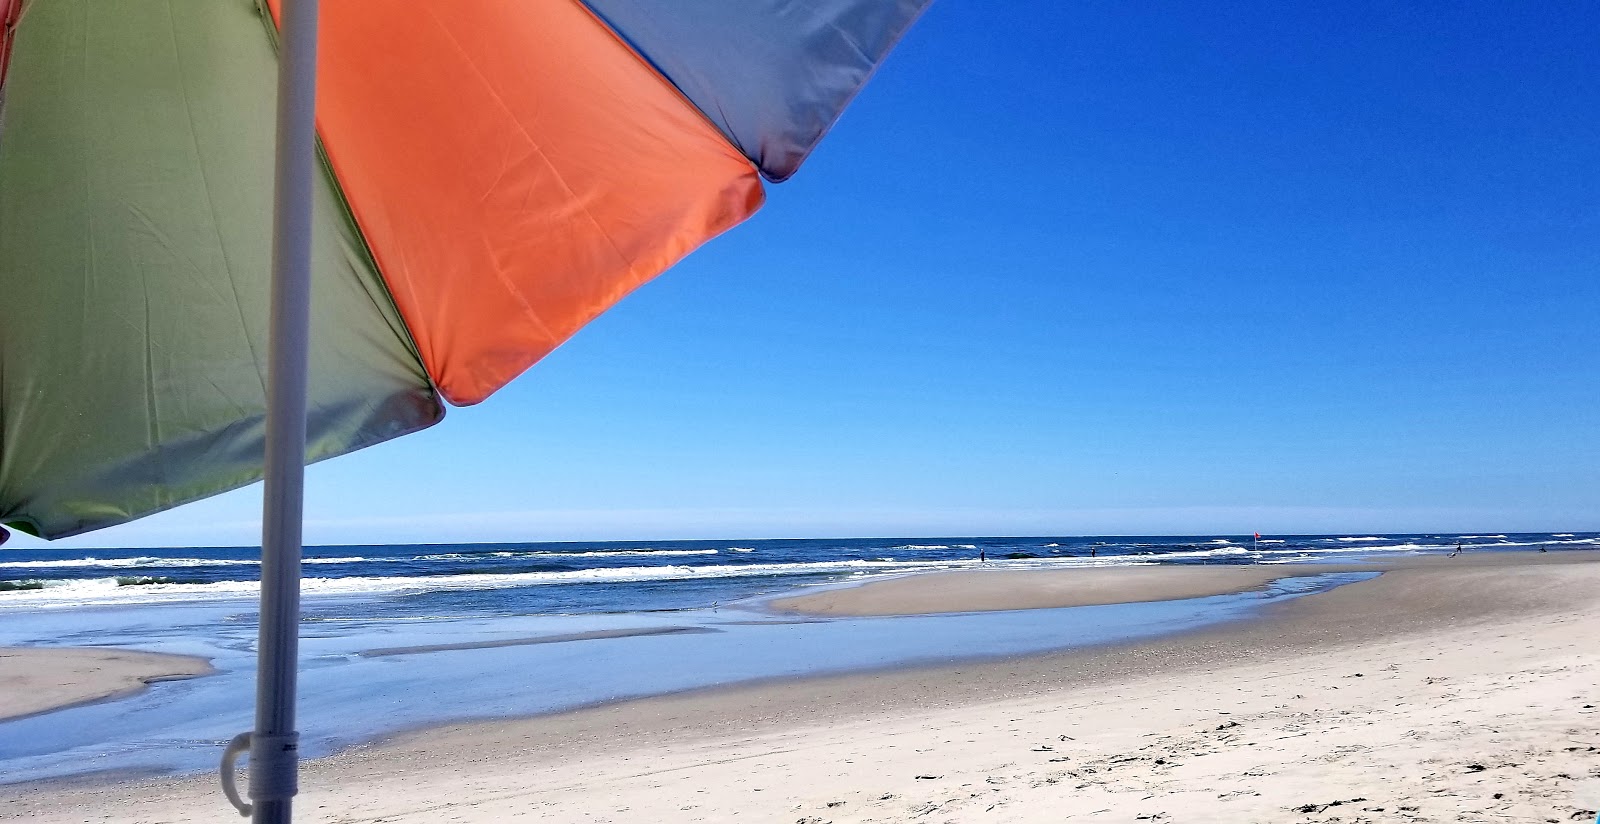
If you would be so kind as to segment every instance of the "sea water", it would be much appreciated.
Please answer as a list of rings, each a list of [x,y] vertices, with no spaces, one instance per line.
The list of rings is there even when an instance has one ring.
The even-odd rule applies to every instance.
[[[1600,534],[1538,534],[1295,536],[1091,537],[790,540],[343,546],[307,547],[302,588],[312,618],[321,604],[337,604],[336,615],[364,612],[374,618],[621,612],[695,608],[800,586],[882,574],[974,567],[982,556],[989,567],[1050,568],[1147,564],[1208,564],[1338,562],[1357,558],[1445,552],[1528,551],[1600,547]],[[0,550],[0,611],[249,599],[257,595],[260,562],[257,548],[71,550]]]

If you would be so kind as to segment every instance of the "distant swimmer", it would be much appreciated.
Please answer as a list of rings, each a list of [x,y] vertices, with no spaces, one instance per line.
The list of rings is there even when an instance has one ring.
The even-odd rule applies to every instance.
[[[1097,556],[1097,547],[1091,546],[1091,550],[1090,554],[1092,558]]]
[[[1462,544],[1459,540],[1454,550],[1449,557],[1455,557],[1462,552]]]
[[[980,563],[986,563],[986,550],[980,547]]]

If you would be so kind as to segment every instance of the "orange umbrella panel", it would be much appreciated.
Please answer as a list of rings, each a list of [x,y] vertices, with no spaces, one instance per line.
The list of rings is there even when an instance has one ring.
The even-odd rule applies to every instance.
[[[763,200],[759,178],[753,166],[667,82],[575,2],[464,2],[418,4],[407,14],[371,15],[361,3],[324,4],[318,95],[318,125],[338,180],[439,390],[454,404],[475,404],[525,370],[614,303],[710,238],[747,218]]]

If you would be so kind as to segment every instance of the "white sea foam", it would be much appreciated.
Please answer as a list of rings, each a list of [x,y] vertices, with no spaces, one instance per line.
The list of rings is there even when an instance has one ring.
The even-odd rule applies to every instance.
[[[1260,550],[1260,555],[1291,553],[1296,553],[1309,556],[1334,554],[1367,555],[1378,553],[1391,553],[1442,552],[1454,549],[1454,543],[1399,543],[1383,546],[1331,547],[1306,547],[1291,549]],[[1585,538],[1579,539],[1517,542],[1507,541],[1495,541],[1487,543],[1463,544],[1463,549],[1504,549],[1522,547],[1531,548],[1541,546],[1549,547],[1600,544],[1600,540]]]
[[[241,566],[259,565],[259,560],[244,560],[181,558],[136,557],[130,558],[99,559],[93,558],[0,562],[0,568],[106,568],[110,569],[148,567],[186,567]]]
[[[893,547],[890,549],[915,550],[935,550],[950,549],[954,547],[947,545],[902,545]]]
[[[1478,544],[1465,544],[1463,548],[1484,547],[1504,548],[1509,547],[1543,547],[1577,545],[1589,545],[1600,544],[1600,539],[1592,538],[1574,538],[1576,539],[1529,541],[1497,541],[1492,543]]]
[[[756,551],[754,548],[741,547],[730,547],[729,550],[735,552],[744,553],[748,553]]]
[[[1259,539],[1256,543],[1265,544],[1283,544],[1288,542],[1282,539]]]
[[[1291,553],[1320,554],[1364,555],[1383,552],[1414,552],[1447,549],[1441,545],[1405,543],[1382,546],[1324,547],[1303,547],[1288,549],[1265,549],[1259,551],[1261,555]]]
[[[1229,545],[1233,543],[1233,542],[1227,539],[1214,539],[1208,543],[1214,544],[1223,545]]]
[[[229,559],[144,557],[103,559],[89,558],[73,559],[0,562],[0,569],[9,568],[74,568],[85,569],[92,568],[115,569],[150,568],[247,567],[260,566],[259,559]],[[339,557],[335,558],[304,558],[301,563],[311,565],[344,564],[366,562],[374,559],[359,557]]]
[[[1497,534],[1493,535],[1464,535],[1458,536],[1461,540],[1476,539],[1504,539],[1508,536],[1501,534]]]
[[[713,555],[721,553],[719,549],[698,549],[694,550],[629,550],[595,551],[567,553],[528,553],[527,557],[539,558],[556,557],[584,558],[591,557],[671,557]]]
[[[978,563],[975,558],[940,562],[880,560],[856,560],[738,565],[630,567],[514,573],[493,573],[427,576],[355,576],[340,578],[305,578],[301,590],[306,597],[411,595],[428,592],[485,590],[572,583],[615,583],[719,578],[832,574],[869,575],[972,567]],[[256,581],[224,581],[205,583],[156,583],[133,586],[119,585],[116,578],[43,580],[43,588],[0,593],[0,606],[28,608],[251,599],[259,594]],[[1020,568],[1041,568],[1152,565],[1158,562],[1154,557],[1109,556],[1100,558],[1046,558],[994,561],[990,564]]]
[[[1293,563],[1321,556],[1339,555],[1362,556],[1383,553],[1401,554],[1440,550],[1444,548],[1437,545],[1405,544],[1395,544],[1387,546],[1275,548],[1254,550],[1245,547],[1182,553],[1166,553],[1158,555],[1144,556],[1162,559],[1222,555],[1247,555],[1257,563],[1270,564]]]
[[[1235,546],[1198,550],[1173,552],[1153,553],[1129,556],[1119,556],[1115,555],[1105,556],[1110,558],[1131,557],[1161,561],[1169,559],[1202,558],[1249,555],[1253,553],[1249,548]]]
[[[845,561],[774,564],[632,567],[513,573],[493,573],[431,576],[355,576],[339,578],[308,577],[302,580],[302,593],[307,596],[416,594],[425,592],[496,589],[566,583],[621,583],[626,582],[864,572],[889,572],[948,567],[924,562]],[[224,581],[205,583],[162,583],[120,587],[115,578],[44,580],[42,589],[18,590],[0,595],[0,604],[37,606],[166,602],[181,600],[252,598],[260,589],[256,581]]]
[[[448,553],[417,556],[411,559],[398,558],[381,560],[449,561],[470,560],[485,558],[516,558],[533,559],[629,557],[672,557],[714,555],[720,553],[717,549],[670,550],[639,549],[641,550],[613,550],[570,552],[528,551],[500,551],[489,553]]]
[[[1367,536],[1369,537],[1341,537],[1336,540],[1343,542],[1369,542],[1391,540],[1387,538]]]

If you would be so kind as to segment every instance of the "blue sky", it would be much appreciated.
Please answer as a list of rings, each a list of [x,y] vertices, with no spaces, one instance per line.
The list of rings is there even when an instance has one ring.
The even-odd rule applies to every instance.
[[[642,289],[480,408],[454,409],[440,427],[309,470],[308,543],[724,537],[1600,530],[1600,7],[1592,3],[1238,3],[1225,10],[1182,3],[985,3],[939,0],[792,182],[771,188],[764,211]],[[58,545],[117,546],[255,543],[257,487]]]

